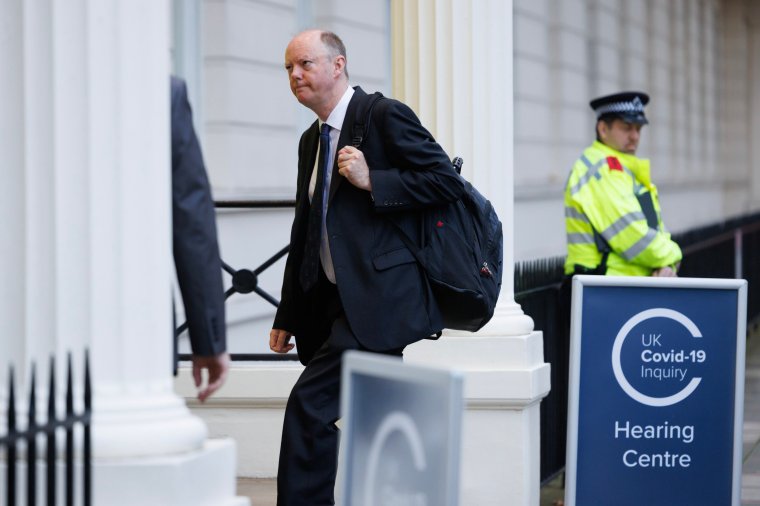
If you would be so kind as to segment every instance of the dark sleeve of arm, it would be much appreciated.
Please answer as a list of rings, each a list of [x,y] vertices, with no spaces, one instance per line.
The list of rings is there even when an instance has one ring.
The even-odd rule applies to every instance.
[[[184,83],[173,79],[171,113],[172,159],[173,243],[173,249],[177,276],[184,304],[193,354],[206,356],[219,354],[226,350],[226,332],[223,284],[215,218],[215,210],[199,144],[192,123],[191,109],[186,94]]]
[[[303,248],[303,244],[296,236],[296,220],[294,216],[290,237],[290,248],[284,271],[280,302],[278,306],[273,324],[273,328],[284,330],[294,333],[296,315],[292,304],[293,292],[299,290],[297,269],[301,266],[296,264],[296,260],[301,258],[300,251],[294,250]],[[296,186],[296,199],[295,216],[298,216],[301,199],[301,193],[305,186],[305,179],[312,175],[306,170],[302,170],[302,161],[307,157],[305,144],[308,130],[301,137],[298,150],[298,163],[299,169]]]
[[[422,125],[417,117],[409,107],[399,101],[387,99],[380,102],[377,107],[382,109],[376,117],[382,130],[385,151],[389,154],[390,167],[380,170],[371,170],[370,174],[374,204],[377,211],[394,211],[438,205],[458,199],[464,191],[464,182],[452,167],[450,158]]]

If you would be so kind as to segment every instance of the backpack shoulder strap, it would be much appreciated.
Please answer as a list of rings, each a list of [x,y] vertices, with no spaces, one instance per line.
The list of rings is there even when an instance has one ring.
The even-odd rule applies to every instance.
[[[358,104],[355,113],[355,119],[352,134],[352,146],[359,148],[365,139],[370,126],[372,116],[372,112],[375,105],[379,100],[385,98],[380,91],[369,95],[362,101]]]
[[[352,147],[360,148],[366,136],[370,126],[374,107],[380,100],[385,98],[381,92],[375,92],[369,95],[357,105],[355,113],[355,119],[352,134]],[[421,251],[394,220],[389,219],[396,227],[402,240],[419,263],[423,265],[424,259]]]

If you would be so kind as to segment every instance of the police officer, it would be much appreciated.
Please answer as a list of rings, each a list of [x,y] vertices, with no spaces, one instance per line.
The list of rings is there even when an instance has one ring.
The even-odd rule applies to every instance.
[[[643,109],[649,100],[649,96],[641,92],[622,92],[593,99],[590,104],[596,115],[596,141],[586,149],[573,166],[565,190],[564,198],[568,253],[565,265],[565,274],[596,274],[636,276],[675,276],[682,254],[662,222],[656,186],[652,183],[649,160],[635,157],[642,126],[648,123]]]

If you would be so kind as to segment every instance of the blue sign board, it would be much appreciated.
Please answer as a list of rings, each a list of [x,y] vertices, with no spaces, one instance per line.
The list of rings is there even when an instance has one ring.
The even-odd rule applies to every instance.
[[[573,282],[566,499],[568,506],[618,506],[739,505],[740,496],[744,369],[744,346],[746,334],[746,280],[724,280],[575,276]]]
[[[401,359],[363,352],[351,351],[344,354],[341,389],[341,440],[339,456],[338,499],[336,503],[345,506],[456,506],[459,500],[459,461],[463,407],[462,376],[457,372],[406,364]]]

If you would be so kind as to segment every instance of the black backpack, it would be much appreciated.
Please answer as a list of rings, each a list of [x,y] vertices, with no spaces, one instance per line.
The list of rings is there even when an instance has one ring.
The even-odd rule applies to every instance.
[[[426,209],[422,214],[423,243],[421,248],[396,224],[400,237],[426,273],[445,328],[470,331],[474,332],[483,327],[493,316],[501,286],[503,259],[503,239],[502,226],[491,203],[464,178],[465,192],[459,200],[440,207]],[[352,144],[359,149],[369,127],[373,107],[384,96],[377,92],[369,96],[357,107]],[[462,159],[457,157],[451,162],[457,173],[461,174]]]

